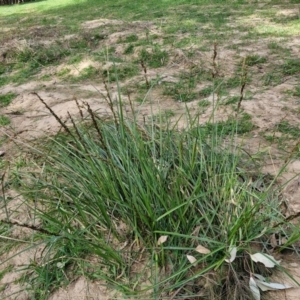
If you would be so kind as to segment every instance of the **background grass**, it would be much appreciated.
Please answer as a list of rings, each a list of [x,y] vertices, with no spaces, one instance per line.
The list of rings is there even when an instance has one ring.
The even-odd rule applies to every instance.
[[[299,59],[291,57],[291,49],[282,47],[280,42],[269,43],[269,49],[280,61],[254,53],[227,67],[233,69],[227,75],[218,65],[199,59],[199,51],[210,53],[223,46],[227,49],[237,49],[265,37],[286,37],[300,32],[298,20],[276,19],[277,11],[268,8],[281,1],[271,1],[261,10],[245,1],[155,1],[142,3],[138,1],[43,1],[16,6],[0,7],[0,25],[8,30],[0,37],[3,44],[13,36],[27,41],[22,47],[7,52],[0,68],[0,85],[19,84],[38,77],[46,67],[63,65],[57,76],[71,82],[84,82],[107,79],[117,83],[119,96],[115,104],[110,98],[109,107],[114,106],[111,121],[103,120],[87,107],[88,118],[81,122],[76,120],[66,132],[42,141],[32,153],[27,153],[23,161],[14,162],[10,177],[4,188],[14,188],[20,192],[36,223],[28,226],[33,232],[28,249],[39,243],[44,245],[43,258],[30,263],[20,281],[27,283],[32,299],[45,299],[56,289],[82,275],[92,279],[104,279],[109,286],[121,291],[122,295],[158,299],[165,297],[223,299],[252,299],[248,282],[252,273],[258,273],[268,277],[272,272],[251,262],[249,255],[258,249],[268,252],[271,234],[284,235],[287,241],[279,250],[291,250],[299,235],[299,228],[286,220],[280,205],[280,188],[274,179],[260,173],[258,164],[236,144],[236,137],[244,137],[255,129],[251,116],[238,108],[242,100],[241,86],[256,81],[258,86],[278,85],[287,78],[298,74]],[[129,117],[120,93],[131,88],[143,104],[150,89],[159,88],[167,95],[180,102],[199,101],[199,114],[186,109],[185,129],[180,130],[170,120],[175,113],[170,109],[160,113],[143,122],[133,109]],[[159,75],[148,81],[146,71],[172,67],[175,63],[174,47],[181,48],[186,64],[184,70],[178,74],[176,82],[163,82]],[[130,33],[108,47],[102,45],[109,35],[132,27],[133,21],[152,21],[161,31],[162,36],[150,33],[146,27],[141,35]],[[87,58],[100,63],[112,62],[111,67],[100,69],[90,66],[79,71],[79,76],[69,76],[70,68]],[[82,22],[100,18],[125,21],[120,25],[110,24],[103,28],[88,31],[82,28]],[[232,113],[223,121],[213,122],[215,113],[223,104],[232,106]],[[269,18],[275,22],[270,25],[248,27],[247,23],[254,16]],[[281,133],[289,132],[295,140],[298,127],[281,121],[276,126]],[[232,19],[236,20],[235,31],[246,34],[229,46],[228,40],[233,34]],[[211,121],[200,125],[200,114],[208,108],[212,109]],[[229,264],[225,262],[232,247],[237,247],[238,255],[236,260]],[[9,229],[17,224],[1,223],[1,234],[9,237]],[[262,81],[252,76],[257,68],[267,68]],[[130,83],[124,87],[121,83],[141,74],[145,77],[142,81]],[[0,97],[1,106],[8,105],[15,95],[9,94]],[[202,254],[195,250],[199,244],[211,252]],[[9,122],[8,117],[0,117],[0,124],[4,126]],[[157,244],[161,236],[169,237],[164,244]],[[187,255],[195,256],[196,264],[189,263]],[[125,46],[121,54],[116,51],[119,44]],[[1,161],[1,169],[6,170],[6,164]],[[66,40],[65,35],[77,34]],[[293,91],[298,97],[298,88]],[[51,44],[44,43],[48,38]]]

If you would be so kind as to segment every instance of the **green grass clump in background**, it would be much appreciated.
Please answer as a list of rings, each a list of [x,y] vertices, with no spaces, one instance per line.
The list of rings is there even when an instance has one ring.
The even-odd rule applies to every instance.
[[[1,115],[0,116],[0,124],[1,126],[5,126],[10,124],[10,119],[8,117]]]
[[[3,107],[9,105],[13,99],[17,96],[15,93],[9,92],[11,93],[3,94],[5,95],[0,95],[0,107]]]
[[[284,120],[283,120],[279,122],[276,127],[279,132],[286,134],[294,138],[299,138],[300,136],[300,130],[299,126],[295,126],[291,125],[288,121]]]
[[[262,57],[258,55],[250,55],[246,57],[246,62],[245,60],[246,65],[251,66],[252,66],[259,64],[264,63],[268,60],[264,57]]]
[[[284,75],[295,75],[300,73],[300,59],[288,59],[282,66],[282,71]]]
[[[154,68],[158,68],[166,65],[168,61],[168,55],[166,51],[162,50],[157,46],[157,45],[153,47],[151,51],[150,50],[142,49],[142,50],[140,54],[140,59],[150,67]]]
[[[293,96],[300,97],[300,86],[296,86],[294,91],[292,93]]]

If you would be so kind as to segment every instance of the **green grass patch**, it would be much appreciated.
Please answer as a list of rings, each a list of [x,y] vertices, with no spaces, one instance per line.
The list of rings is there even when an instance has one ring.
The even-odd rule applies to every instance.
[[[132,45],[129,45],[125,48],[124,53],[125,54],[132,54],[134,51],[134,45],[130,44]]]
[[[229,105],[238,103],[240,99],[240,96],[239,96],[235,95],[237,96],[232,96],[227,98],[226,100],[225,98],[224,105]]]
[[[214,123],[209,123],[204,126],[205,130],[207,130],[207,135],[216,134],[219,136],[227,135],[231,135],[235,132],[237,134],[245,134],[251,132],[255,127],[251,120],[251,115],[247,114],[248,113],[244,113],[236,119],[234,118],[230,118],[226,121],[221,121]],[[213,132],[216,131],[215,133]]]
[[[268,60],[264,57],[262,57],[258,55],[250,55],[246,57],[246,61],[245,62],[247,66],[253,66],[259,64],[266,63],[267,61]]]
[[[300,73],[300,59],[287,59],[285,63],[283,64],[281,68],[284,75],[295,75]]]
[[[122,38],[117,42],[122,43],[131,43],[136,42],[140,39],[139,38],[136,34],[132,34],[127,36],[124,38]]]
[[[157,45],[150,50],[142,49],[140,53],[140,59],[148,66],[152,68],[158,68],[166,65],[168,61],[168,55],[166,51],[159,49],[161,48]]]
[[[283,120],[277,124],[276,127],[279,132],[283,133],[292,137],[296,139],[298,139],[300,136],[300,130],[299,126],[294,126],[290,124],[287,120]]]
[[[215,91],[215,90],[214,86],[210,86],[203,88],[199,93],[199,95],[203,97],[207,97],[214,93]]]
[[[1,115],[0,116],[0,124],[1,126],[5,126],[10,124],[10,120],[7,116]]]
[[[194,90],[196,86],[195,78],[191,77],[187,79],[180,79],[179,82],[175,83],[166,83],[164,86],[164,92],[163,90],[164,95],[168,95],[172,96],[173,99],[180,102],[188,102],[196,99],[197,95],[197,94]]]
[[[292,95],[296,97],[300,97],[300,86],[296,86],[293,92],[292,91]]]
[[[205,100],[201,100],[198,102],[198,106],[201,107],[207,107],[211,105],[211,102],[209,100],[203,99]]]
[[[18,95],[16,94],[11,92],[3,95],[0,95],[0,107],[3,107],[9,105],[13,99]]]
[[[103,71],[103,76],[107,78],[111,81],[113,81],[122,80],[130,78],[139,74],[139,70],[137,66],[133,64],[126,64],[128,65],[123,64],[121,65],[115,65],[108,69]]]

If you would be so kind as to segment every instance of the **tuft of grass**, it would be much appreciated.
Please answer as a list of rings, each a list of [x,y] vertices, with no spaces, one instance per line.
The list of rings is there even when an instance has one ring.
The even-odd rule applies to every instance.
[[[240,99],[240,96],[239,96],[235,95],[237,96],[232,96],[227,98],[224,102],[224,105],[228,105],[238,103]]]
[[[295,75],[300,73],[300,59],[288,59],[282,66],[282,73],[285,75]]]
[[[300,97],[300,86],[296,86],[294,92],[293,90],[292,95],[296,97]]]
[[[70,69],[68,68],[63,69],[57,74],[62,77],[64,76],[72,82],[78,82],[83,81],[92,80],[99,77],[100,71],[96,68],[93,66],[88,66],[80,71],[80,73],[76,76],[74,76],[68,75],[70,71]]]
[[[189,117],[186,129],[180,130],[165,123],[157,125],[157,120],[164,121],[162,116],[152,118],[149,123],[139,124],[134,113],[134,119],[124,118],[123,105],[121,101],[118,108],[111,106],[114,117],[108,121],[102,120],[87,106],[91,124],[73,122],[73,126],[41,146],[35,170],[19,170],[19,190],[28,202],[36,201],[35,213],[42,223],[36,230],[41,232],[40,237],[45,244],[46,256],[42,262],[35,261],[29,266],[30,272],[24,279],[34,287],[36,297],[43,300],[61,282],[65,282],[70,271],[79,270],[90,273],[90,278],[102,278],[128,296],[136,294],[136,286],[144,285],[145,277],[150,284],[144,291],[154,299],[166,297],[175,290],[183,298],[197,295],[200,290],[206,300],[216,297],[230,297],[232,289],[243,287],[236,292],[251,296],[247,282],[252,273],[262,273],[260,269],[249,260],[249,255],[258,249],[252,249],[253,243],[267,246],[268,236],[281,229],[269,224],[281,224],[283,218],[280,212],[279,194],[274,189],[274,180],[260,188],[264,178],[261,174],[250,175],[245,167],[249,164],[234,143],[228,143],[228,137],[247,132],[253,128],[250,116],[244,113],[235,119],[198,126],[200,120]],[[83,267],[82,262],[91,255],[99,261],[99,268]],[[225,261],[232,246],[237,248],[238,258],[229,265]],[[214,284],[208,287],[198,279],[215,273]],[[133,270],[143,262],[142,276],[136,277]],[[198,244],[209,249],[209,253],[201,254],[196,251]],[[174,115],[172,111],[165,111],[166,119]],[[192,255],[197,262],[191,264],[188,259]],[[168,241],[160,242],[162,236]]]
[[[69,74],[71,70],[70,68],[65,68],[61,69],[58,73],[57,71],[57,76],[62,77],[63,77]]]
[[[180,78],[179,82],[175,83],[169,83],[164,85],[164,89],[163,93],[166,95],[170,95],[175,100],[181,102],[188,102],[196,99],[197,95],[197,94],[194,90],[196,86],[195,82],[195,78],[191,77],[187,79]]]
[[[299,138],[300,136],[299,126],[294,126],[290,124],[287,120],[281,120],[276,126],[277,130],[282,133],[286,134],[294,138]]]
[[[133,34],[129,35],[124,38],[120,39],[119,43],[131,43],[136,42],[140,39],[139,38],[136,34]]]
[[[0,116],[0,124],[1,126],[5,126],[10,124],[10,120],[7,116],[1,115]]]
[[[251,115],[247,114],[248,113],[244,113],[236,119],[232,118],[227,118],[229,119],[225,121],[221,121],[213,123],[209,123],[204,126],[205,130],[207,130],[207,134],[211,135],[211,131],[215,130],[217,135],[219,136],[228,135],[232,135],[234,131],[237,134],[245,134],[251,132],[255,127],[251,120]]]
[[[13,99],[18,95],[16,94],[11,92],[3,95],[0,95],[0,107],[3,107],[9,105]]]
[[[205,97],[209,96],[213,93],[215,89],[214,86],[210,86],[203,88],[199,93],[199,95]]]
[[[134,76],[138,75],[139,71],[138,67],[136,65],[130,64],[126,64],[128,65],[122,64],[124,65],[115,65],[108,69],[103,71],[103,73],[102,73],[104,77],[109,78],[110,81],[124,80],[124,79],[133,77]]]
[[[209,100],[203,99],[205,100],[201,100],[198,102],[198,106],[201,107],[207,107],[211,105],[211,102]]]
[[[132,45],[129,45],[125,48],[124,53],[124,54],[128,54],[126,55],[131,54],[134,52],[134,45],[130,44]]]
[[[159,49],[161,48],[157,45],[154,45],[151,50],[143,49],[141,50],[140,55],[140,59],[144,62],[150,67],[154,68],[158,68],[166,65],[168,61],[168,54],[166,51]]]
[[[253,66],[259,64],[265,63],[267,61],[266,57],[264,57],[257,55],[249,55],[248,57],[247,55],[245,62],[247,66]]]

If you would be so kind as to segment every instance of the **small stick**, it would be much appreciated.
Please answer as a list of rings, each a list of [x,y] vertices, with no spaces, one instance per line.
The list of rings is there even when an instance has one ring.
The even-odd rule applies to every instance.
[[[214,42],[213,60],[213,68],[212,77],[214,78],[218,76],[218,70],[216,61],[217,55],[218,54],[217,51],[217,44],[218,43]]]
[[[0,222],[7,224],[12,226],[15,225],[19,227],[27,228],[32,230],[40,232],[44,234],[51,235],[51,236],[55,234],[51,232],[42,228],[38,228],[37,226],[26,224],[23,223],[23,224],[16,221],[12,221],[0,220]]]
[[[107,97],[104,97],[109,106],[110,109],[113,115],[114,120],[116,128],[118,128],[118,123],[117,119],[118,120],[114,110],[113,103],[108,87],[107,83],[104,77],[103,80],[104,85],[107,95]]]
[[[240,96],[239,101],[237,107],[237,115],[240,109],[241,105],[241,104],[244,98],[244,90],[246,85],[247,77],[247,73],[246,58],[245,57],[243,61],[242,72],[241,82],[242,82],[240,93]]]
[[[146,86],[149,90],[150,86],[148,79],[147,73],[147,69],[145,65],[143,60],[140,61],[143,71],[144,71],[144,76],[146,84]]]
[[[69,111],[67,112],[72,123],[76,133],[79,139],[79,140],[84,148],[86,152],[88,152],[86,148],[86,146],[78,129],[75,122],[69,112]]]
[[[38,98],[45,106],[55,118],[66,131],[69,134],[74,137],[69,129],[65,124],[55,113],[48,105],[36,92],[32,92],[31,94],[33,94],[37,96]]]
[[[95,118],[95,117],[94,113],[90,107],[90,106],[86,101],[87,110],[90,115],[92,119],[92,122],[99,136],[100,140],[101,143],[106,152],[109,153],[102,134],[100,129]]]
[[[73,98],[75,101],[79,111],[81,117],[83,120],[83,113],[81,108],[76,97],[74,96]]]

